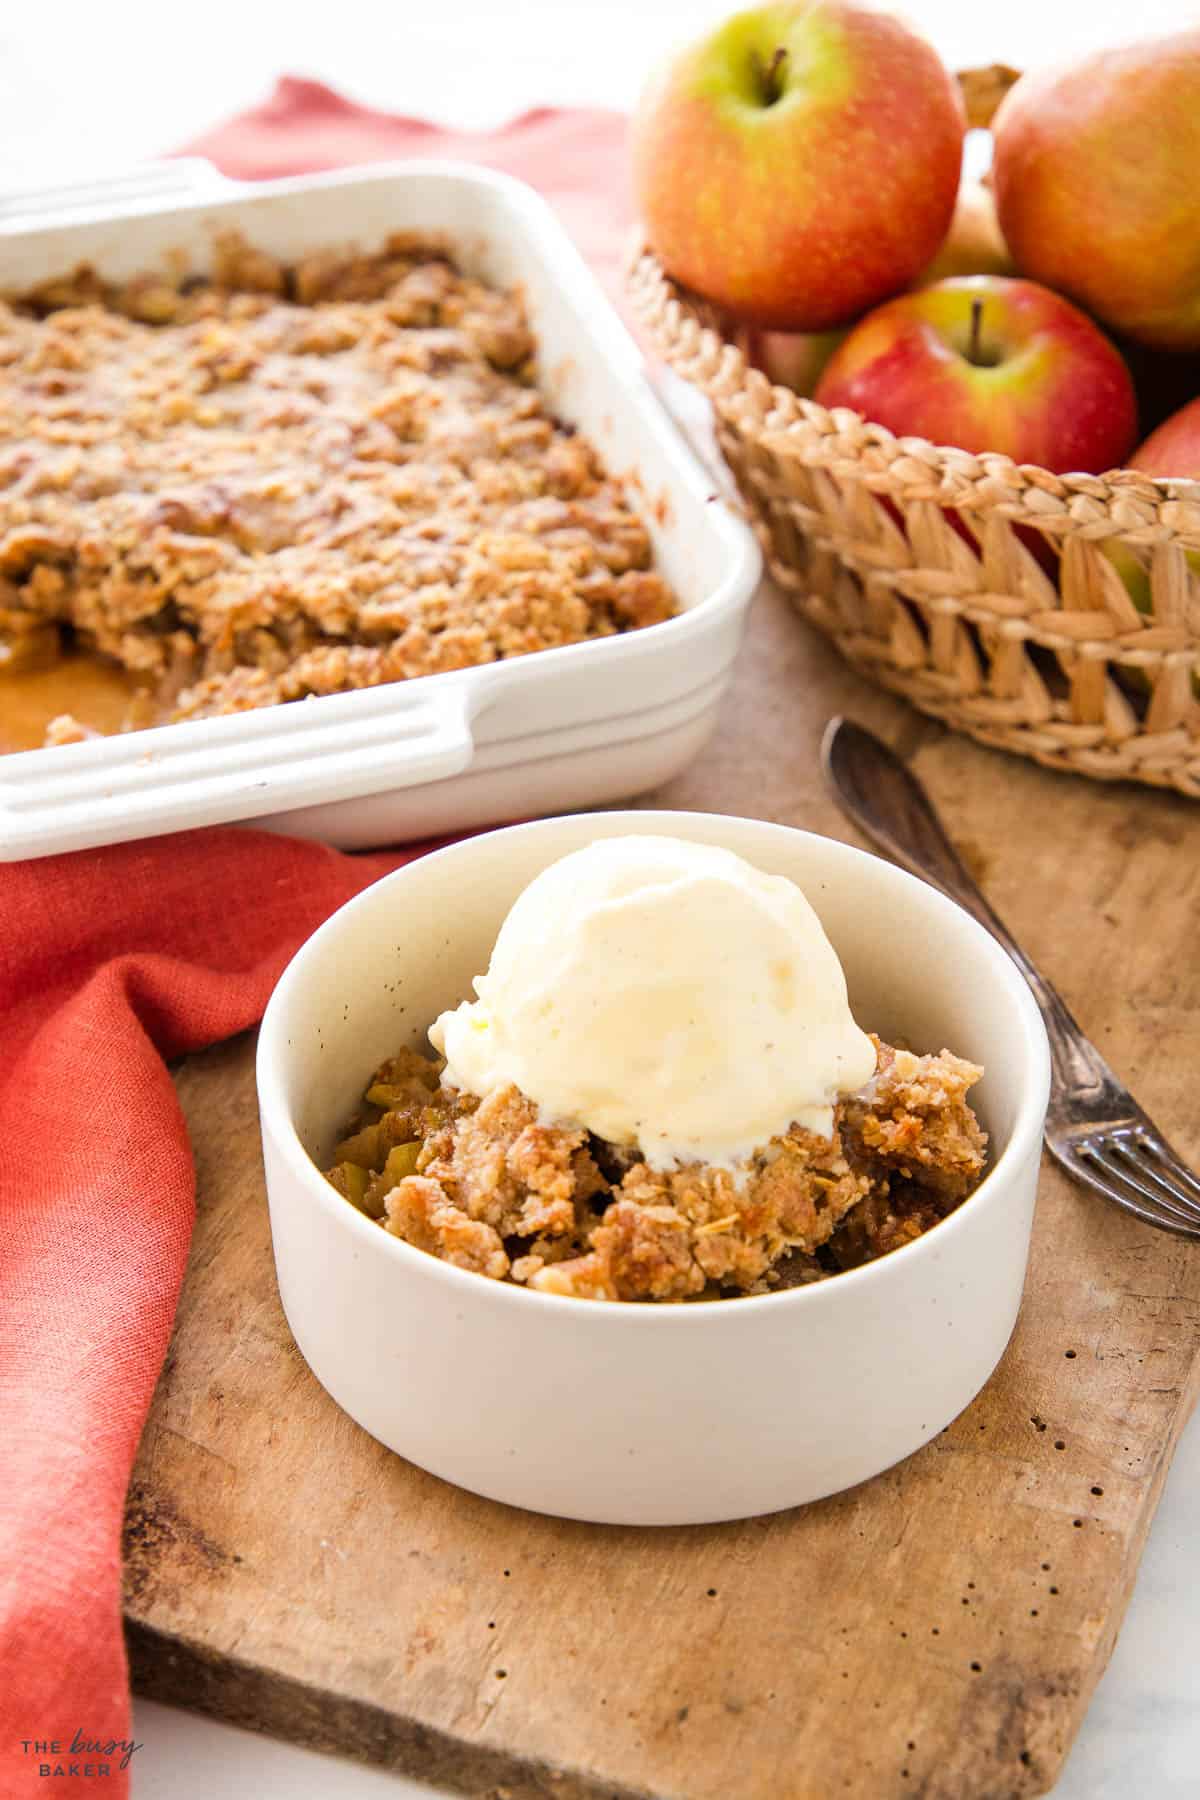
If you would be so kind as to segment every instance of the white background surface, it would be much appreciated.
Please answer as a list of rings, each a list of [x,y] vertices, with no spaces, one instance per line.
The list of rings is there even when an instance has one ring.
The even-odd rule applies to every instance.
[[[169,7],[156,0],[59,0],[57,6],[11,4],[0,6],[0,184],[8,186],[118,169],[149,158],[263,97],[281,71],[317,77],[372,105],[464,126],[489,126],[535,103],[632,105],[648,65],[670,45],[731,9],[731,0],[338,0],[335,5],[257,0],[205,0],[200,8]],[[1178,1800],[1200,1794],[1200,1428],[1194,1420],[1175,1459],[1120,1642],[1055,1794],[1057,1800]],[[269,1741],[144,1701],[136,1706],[135,1800],[392,1800],[433,1793],[425,1786]],[[1200,22],[1200,0],[1011,0],[988,8],[970,0],[910,0],[902,9],[936,41],[953,67],[1001,60],[1019,66],[1078,53],[1126,34]]]

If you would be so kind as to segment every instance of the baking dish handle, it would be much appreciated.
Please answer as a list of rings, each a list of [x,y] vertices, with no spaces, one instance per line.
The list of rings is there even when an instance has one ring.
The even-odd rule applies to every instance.
[[[202,157],[179,157],[149,163],[127,171],[69,183],[0,190],[0,233],[23,232],[43,226],[86,222],[181,206],[190,202],[201,201],[238,187]]]
[[[467,769],[474,753],[472,723],[489,685],[480,679],[434,678],[434,684],[403,683],[3,757],[0,761],[0,861],[11,861],[214,824],[234,822],[446,779]]]

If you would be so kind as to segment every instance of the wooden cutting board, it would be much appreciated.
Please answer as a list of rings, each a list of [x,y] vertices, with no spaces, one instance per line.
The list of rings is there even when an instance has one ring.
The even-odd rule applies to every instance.
[[[717,1528],[609,1529],[542,1519],[468,1496],[391,1456],[340,1414],[295,1351],[277,1302],[259,1157],[250,1041],[241,1040],[189,1061],[177,1076],[198,1156],[199,1218],[177,1328],[138,1459],[128,1509],[126,1609],[135,1685],[143,1693],[499,1800],[837,1800],[1004,1800],[1051,1787],[1114,1641],[1173,1446],[1195,1396],[1200,1325],[1200,1250],[1138,1225],[1045,1169],[1024,1310],[1004,1363],[975,1405],[902,1467],[839,1498],[781,1515]],[[875,726],[913,760],[994,902],[1179,1149],[1200,1163],[1195,1086],[1199,992],[1200,807],[1180,798],[1055,776],[952,736],[870,689],[769,592],[760,598],[719,736],[692,769],[646,803],[739,812],[851,837],[821,786],[815,756],[824,721],[838,709]]]

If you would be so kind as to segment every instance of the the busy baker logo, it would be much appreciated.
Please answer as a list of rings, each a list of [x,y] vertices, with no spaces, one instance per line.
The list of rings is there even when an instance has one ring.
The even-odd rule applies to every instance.
[[[127,1769],[134,1755],[143,1746],[131,1738],[117,1738],[78,1729],[70,1739],[35,1738],[21,1741],[22,1755],[36,1762],[37,1777],[44,1779],[79,1778],[104,1779]]]

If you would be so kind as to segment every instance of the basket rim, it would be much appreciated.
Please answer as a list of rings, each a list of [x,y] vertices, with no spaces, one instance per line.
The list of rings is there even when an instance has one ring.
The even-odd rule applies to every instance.
[[[852,408],[828,408],[775,382],[753,365],[715,319],[709,303],[668,276],[640,228],[634,233],[626,268],[627,287],[641,323],[667,364],[717,402],[738,400],[755,414],[759,445],[783,456],[799,455],[813,467],[853,459],[859,480],[899,498],[936,498],[938,504],[973,511],[991,510],[1000,502],[1009,518],[1051,531],[1109,522],[1109,533],[1136,543],[1143,532],[1147,542],[1178,541],[1186,548],[1200,549],[1200,479],[1154,476],[1126,467],[1100,473],[1055,473],[1039,465],[1020,463],[1000,451],[969,452],[917,436],[901,437]],[[946,488],[946,494],[930,492],[931,479]]]

